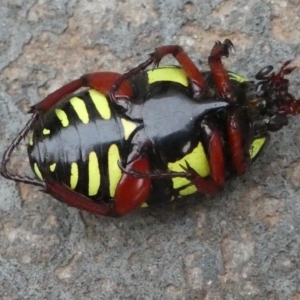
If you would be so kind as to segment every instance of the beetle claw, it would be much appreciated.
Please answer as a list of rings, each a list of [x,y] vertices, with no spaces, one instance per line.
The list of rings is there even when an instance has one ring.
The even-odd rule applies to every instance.
[[[223,56],[228,57],[229,55],[229,51],[235,51],[235,48],[233,44],[230,39],[225,39],[223,43],[219,41],[216,41],[211,53],[211,57],[219,58]]]

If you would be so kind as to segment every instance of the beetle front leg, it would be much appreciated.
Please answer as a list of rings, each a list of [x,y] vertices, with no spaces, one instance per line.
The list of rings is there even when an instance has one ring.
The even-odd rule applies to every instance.
[[[215,194],[224,186],[225,178],[224,156],[223,151],[223,144],[220,133],[216,127],[212,123],[207,120],[203,120],[201,124],[201,132],[204,137],[205,143],[206,153],[209,161],[210,169],[210,175],[211,179],[204,178],[200,176],[197,172],[186,163],[187,167],[182,166],[182,168],[190,175],[186,178],[198,189],[199,192],[206,194]]]
[[[234,49],[233,43],[228,39],[224,39],[226,40],[222,43],[218,41],[216,42],[211,51],[208,61],[210,67],[213,75],[218,92],[231,103],[233,100],[232,90],[230,82],[228,73],[224,67],[221,60],[222,57],[229,57],[229,50]]]
[[[84,75],[81,77],[67,84],[50,94],[40,102],[32,106],[29,113],[32,113],[38,111],[42,111],[44,112],[48,110],[64,98],[80,89],[80,88],[85,87],[93,88],[102,93],[108,95],[112,85],[117,79],[121,77],[121,74],[117,73],[109,72],[98,72]],[[133,92],[130,84],[125,78],[122,82],[118,88],[115,93],[117,98],[129,98],[133,96]]]

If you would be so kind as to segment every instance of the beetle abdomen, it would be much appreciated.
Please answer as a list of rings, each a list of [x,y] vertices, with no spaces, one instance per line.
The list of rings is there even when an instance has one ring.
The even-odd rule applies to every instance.
[[[121,176],[121,171],[118,166],[118,161],[122,159],[120,148],[123,148],[129,134],[136,128],[135,124],[122,118],[118,117],[113,106],[106,96],[94,90],[88,90],[71,97],[64,100],[57,106],[45,113],[33,129],[28,147],[29,158],[32,167],[37,176],[42,179],[46,174],[65,184],[72,189],[93,199],[109,199],[114,196],[115,190]]]

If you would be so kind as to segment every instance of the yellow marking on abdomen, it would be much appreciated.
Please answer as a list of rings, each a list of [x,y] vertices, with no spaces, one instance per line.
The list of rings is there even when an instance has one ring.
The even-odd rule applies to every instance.
[[[91,89],[89,92],[91,98],[98,112],[102,118],[107,120],[111,118],[111,110],[109,105],[108,100],[105,95],[95,90]]]
[[[250,157],[252,159],[257,155],[265,143],[266,141],[266,137],[262,137],[262,138],[255,139],[252,144],[249,151]]]
[[[124,132],[124,136],[125,140],[127,140],[132,132],[137,128],[137,124],[133,122],[123,118],[121,118],[121,122],[123,127]]]
[[[145,201],[141,206],[142,208],[146,208],[149,207],[147,203]]]
[[[120,157],[119,150],[116,144],[112,144],[109,149],[108,152],[108,163],[109,181],[109,185],[110,197],[114,197],[116,190],[118,184],[120,180],[122,175],[122,171],[120,169],[118,165],[118,161],[120,161]]]
[[[49,129],[45,128],[43,130],[43,134],[46,135],[50,134],[51,131]]]
[[[100,187],[101,179],[99,161],[98,163],[98,158],[96,152],[92,151],[89,155],[88,166],[88,194],[89,196],[93,196],[97,194]]]
[[[34,171],[38,178],[42,181],[43,179],[43,177],[37,164],[38,163],[34,163]]]
[[[85,124],[87,124],[89,121],[89,117],[87,109],[85,104],[83,100],[77,97],[74,97],[70,99],[70,102],[72,106],[77,114],[80,120]]]
[[[51,167],[49,167],[51,172],[54,172],[56,168],[56,163],[54,163],[49,166]]]
[[[176,172],[182,172],[183,170],[180,165],[186,166],[186,161],[201,177],[205,177],[209,175],[210,171],[209,163],[205,154],[202,144],[200,143],[195,147],[193,151],[185,156],[181,159],[173,163],[168,163],[168,167],[171,171]],[[188,179],[179,177],[174,177],[176,178],[172,178],[173,184],[173,189],[177,189],[191,183]],[[193,185],[192,185],[180,191],[180,195],[188,195],[196,192],[197,188]]]
[[[63,127],[67,127],[69,125],[69,121],[67,115],[63,110],[59,109],[55,109],[55,113],[56,115],[59,119],[60,120]]]
[[[70,188],[74,190],[76,188],[78,181],[79,177],[78,164],[75,162],[74,161],[71,165],[71,169],[70,182]]]
[[[175,82],[187,87],[188,85],[188,81],[187,76],[184,70],[183,69],[172,66],[165,66],[167,67],[158,68],[151,70],[147,71],[148,77],[148,83],[151,84],[157,82],[166,81]]]

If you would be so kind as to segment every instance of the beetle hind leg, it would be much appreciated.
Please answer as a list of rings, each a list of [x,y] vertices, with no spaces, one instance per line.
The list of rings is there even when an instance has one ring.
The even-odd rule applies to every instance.
[[[38,113],[36,112],[37,113],[33,114],[31,118],[25,126],[19,133],[8,148],[5,150],[1,163],[0,169],[0,173],[4,178],[12,180],[18,182],[44,187],[44,183],[38,180],[30,178],[12,174],[7,170],[7,165],[9,162],[11,158],[13,151],[17,148],[20,143],[26,136],[38,118]]]
[[[35,105],[32,106],[29,114],[37,111],[41,112],[42,111],[44,112],[48,110],[64,98],[71,94],[75,92],[79,89],[83,87],[93,88],[102,93],[108,95],[113,83],[121,77],[122,77],[120,73],[106,72],[98,72],[84,75],[81,77],[63,86],[52,93]],[[117,97],[124,98],[129,98],[133,96],[133,92],[130,83],[128,83],[126,79],[123,79],[121,83],[115,92],[117,94],[113,100]]]
[[[62,183],[57,182],[53,180],[48,179],[45,183],[46,187],[43,191],[48,194],[60,201],[69,205],[70,206],[93,213],[93,214],[107,216],[116,216],[112,207],[104,203],[97,203],[92,201],[87,197],[72,190],[68,187]]]
[[[174,57],[179,63],[182,68],[186,73],[188,78],[190,79],[193,91],[193,95],[195,99],[199,99],[203,94],[206,88],[206,84],[204,79],[200,71],[187,54],[180,46],[176,45],[167,45],[156,48],[154,52],[150,54],[150,58],[136,67],[125,73],[119,78],[116,81],[112,86],[110,93],[110,97],[116,102],[115,94],[122,82],[143,71],[152,64],[154,64],[154,67],[157,67],[164,56],[173,55]]]
[[[155,49],[155,51],[149,55],[153,58],[154,66],[158,66],[163,57],[170,54],[174,56],[174,58],[178,61],[180,65],[186,73],[188,78],[191,80],[194,97],[195,99],[199,99],[204,93],[206,87],[206,83],[201,73],[197,67],[188,55],[183,49],[183,48],[177,45],[166,45]]]

